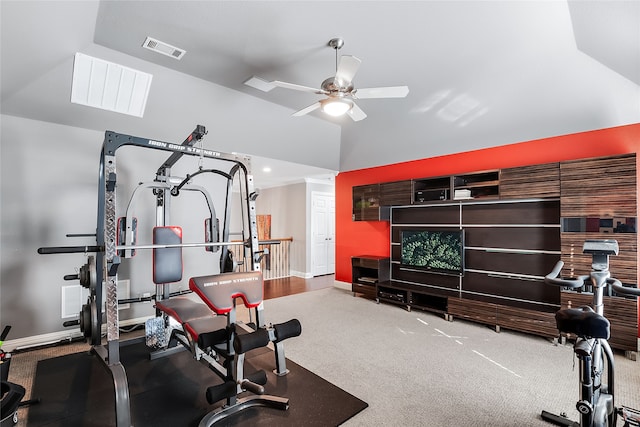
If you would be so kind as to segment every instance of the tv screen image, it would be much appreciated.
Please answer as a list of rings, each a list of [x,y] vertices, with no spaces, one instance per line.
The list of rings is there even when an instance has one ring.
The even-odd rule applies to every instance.
[[[462,274],[464,267],[463,258],[464,250],[462,230],[451,231],[435,230],[403,230],[401,233],[401,265],[409,267],[415,267],[426,270],[433,270],[441,272],[449,273]]]

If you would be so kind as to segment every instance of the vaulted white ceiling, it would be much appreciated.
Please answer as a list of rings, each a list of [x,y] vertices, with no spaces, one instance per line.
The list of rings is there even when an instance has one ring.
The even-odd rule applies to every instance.
[[[181,141],[198,123],[208,127],[210,147],[311,166],[313,174],[329,170],[349,170],[640,122],[640,1],[519,1],[42,1],[1,1],[2,28],[1,113],[102,131],[107,129],[160,140]],[[337,53],[358,56],[363,62],[354,80],[356,87],[408,85],[411,92],[405,99],[361,99],[357,104],[369,115],[364,121],[352,122],[348,117],[329,119],[318,111],[302,118],[290,115],[321,98],[317,95],[277,88],[265,94],[242,83],[252,75],[314,87],[335,72],[335,51],[326,44],[332,37],[342,37],[346,45]],[[71,104],[69,100],[74,52],[81,52],[153,74],[150,98],[143,119]],[[147,35],[187,51],[180,61],[141,48]]]

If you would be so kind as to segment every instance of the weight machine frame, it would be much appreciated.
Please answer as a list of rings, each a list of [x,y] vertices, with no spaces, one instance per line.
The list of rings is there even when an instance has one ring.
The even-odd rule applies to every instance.
[[[198,125],[182,144],[176,144],[106,131],[100,158],[96,237],[97,251],[102,253],[96,257],[96,289],[91,293],[92,321],[96,323],[91,329],[98,332],[91,335],[92,352],[98,356],[110,373],[114,382],[116,421],[118,427],[131,427],[130,404],[128,382],[125,369],[120,360],[119,322],[117,288],[118,276],[118,268],[121,262],[119,251],[125,249],[125,255],[129,247],[117,247],[118,227],[116,213],[116,190],[117,174],[116,151],[123,146],[134,146],[172,153],[157,171],[156,179],[170,176],[171,168],[185,155],[228,161],[234,163],[228,180],[224,227],[223,228],[221,265],[230,249],[223,243],[229,240],[229,216],[233,176],[241,170],[245,180],[240,182],[243,211],[246,207],[250,235],[243,245],[251,252],[252,270],[256,271],[260,269],[255,201],[256,195],[253,185],[253,178],[250,172],[250,161],[248,157],[208,150],[193,146],[207,134],[204,126]],[[157,226],[164,226],[168,220],[171,194],[170,188],[156,189]],[[104,346],[100,335],[102,319],[98,312],[102,304],[102,285],[106,286],[106,302],[105,306],[107,339]],[[163,298],[168,297],[168,288],[164,288]]]

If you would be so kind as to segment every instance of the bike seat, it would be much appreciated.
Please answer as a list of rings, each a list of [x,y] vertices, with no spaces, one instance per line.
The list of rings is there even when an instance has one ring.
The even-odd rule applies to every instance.
[[[577,308],[570,308],[559,310],[555,315],[558,330],[561,332],[574,334],[580,337],[591,338],[599,338],[608,339],[610,335],[610,322],[604,317],[594,312],[592,308],[588,306]]]

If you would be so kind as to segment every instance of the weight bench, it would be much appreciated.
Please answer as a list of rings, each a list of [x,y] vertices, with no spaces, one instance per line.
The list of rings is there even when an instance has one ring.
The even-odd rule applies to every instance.
[[[263,281],[262,273],[258,271],[226,273],[208,276],[194,277],[189,280],[189,289],[199,297],[202,303],[185,296],[180,296],[156,302],[156,309],[174,319],[181,325],[181,329],[173,329],[167,348],[173,347],[180,343],[192,353],[195,359],[207,364],[225,382],[208,388],[206,394],[207,401],[211,404],[227,398],[226,405],[204,417],[199,426],[209,426],[230,415],[254,406],[267,406],[284,410],[288,409],[288,399],[263,394],[267,378],[264,370],[245,377],[244,368],[245,354],[251,350],[267,346],[270,342],[274,343],[276,358],[275,375],[286,375],[287,371],[282,341],[301,334],[301,323],[296,319],[277,325],[266,327],[262,319]],[[256,310],[256,323],[251,331],[240,330],[236,325],[235,298],[241,298],[247,308]],[[238,399],[238,395],[245,391],[251,391],[255,395]]]

